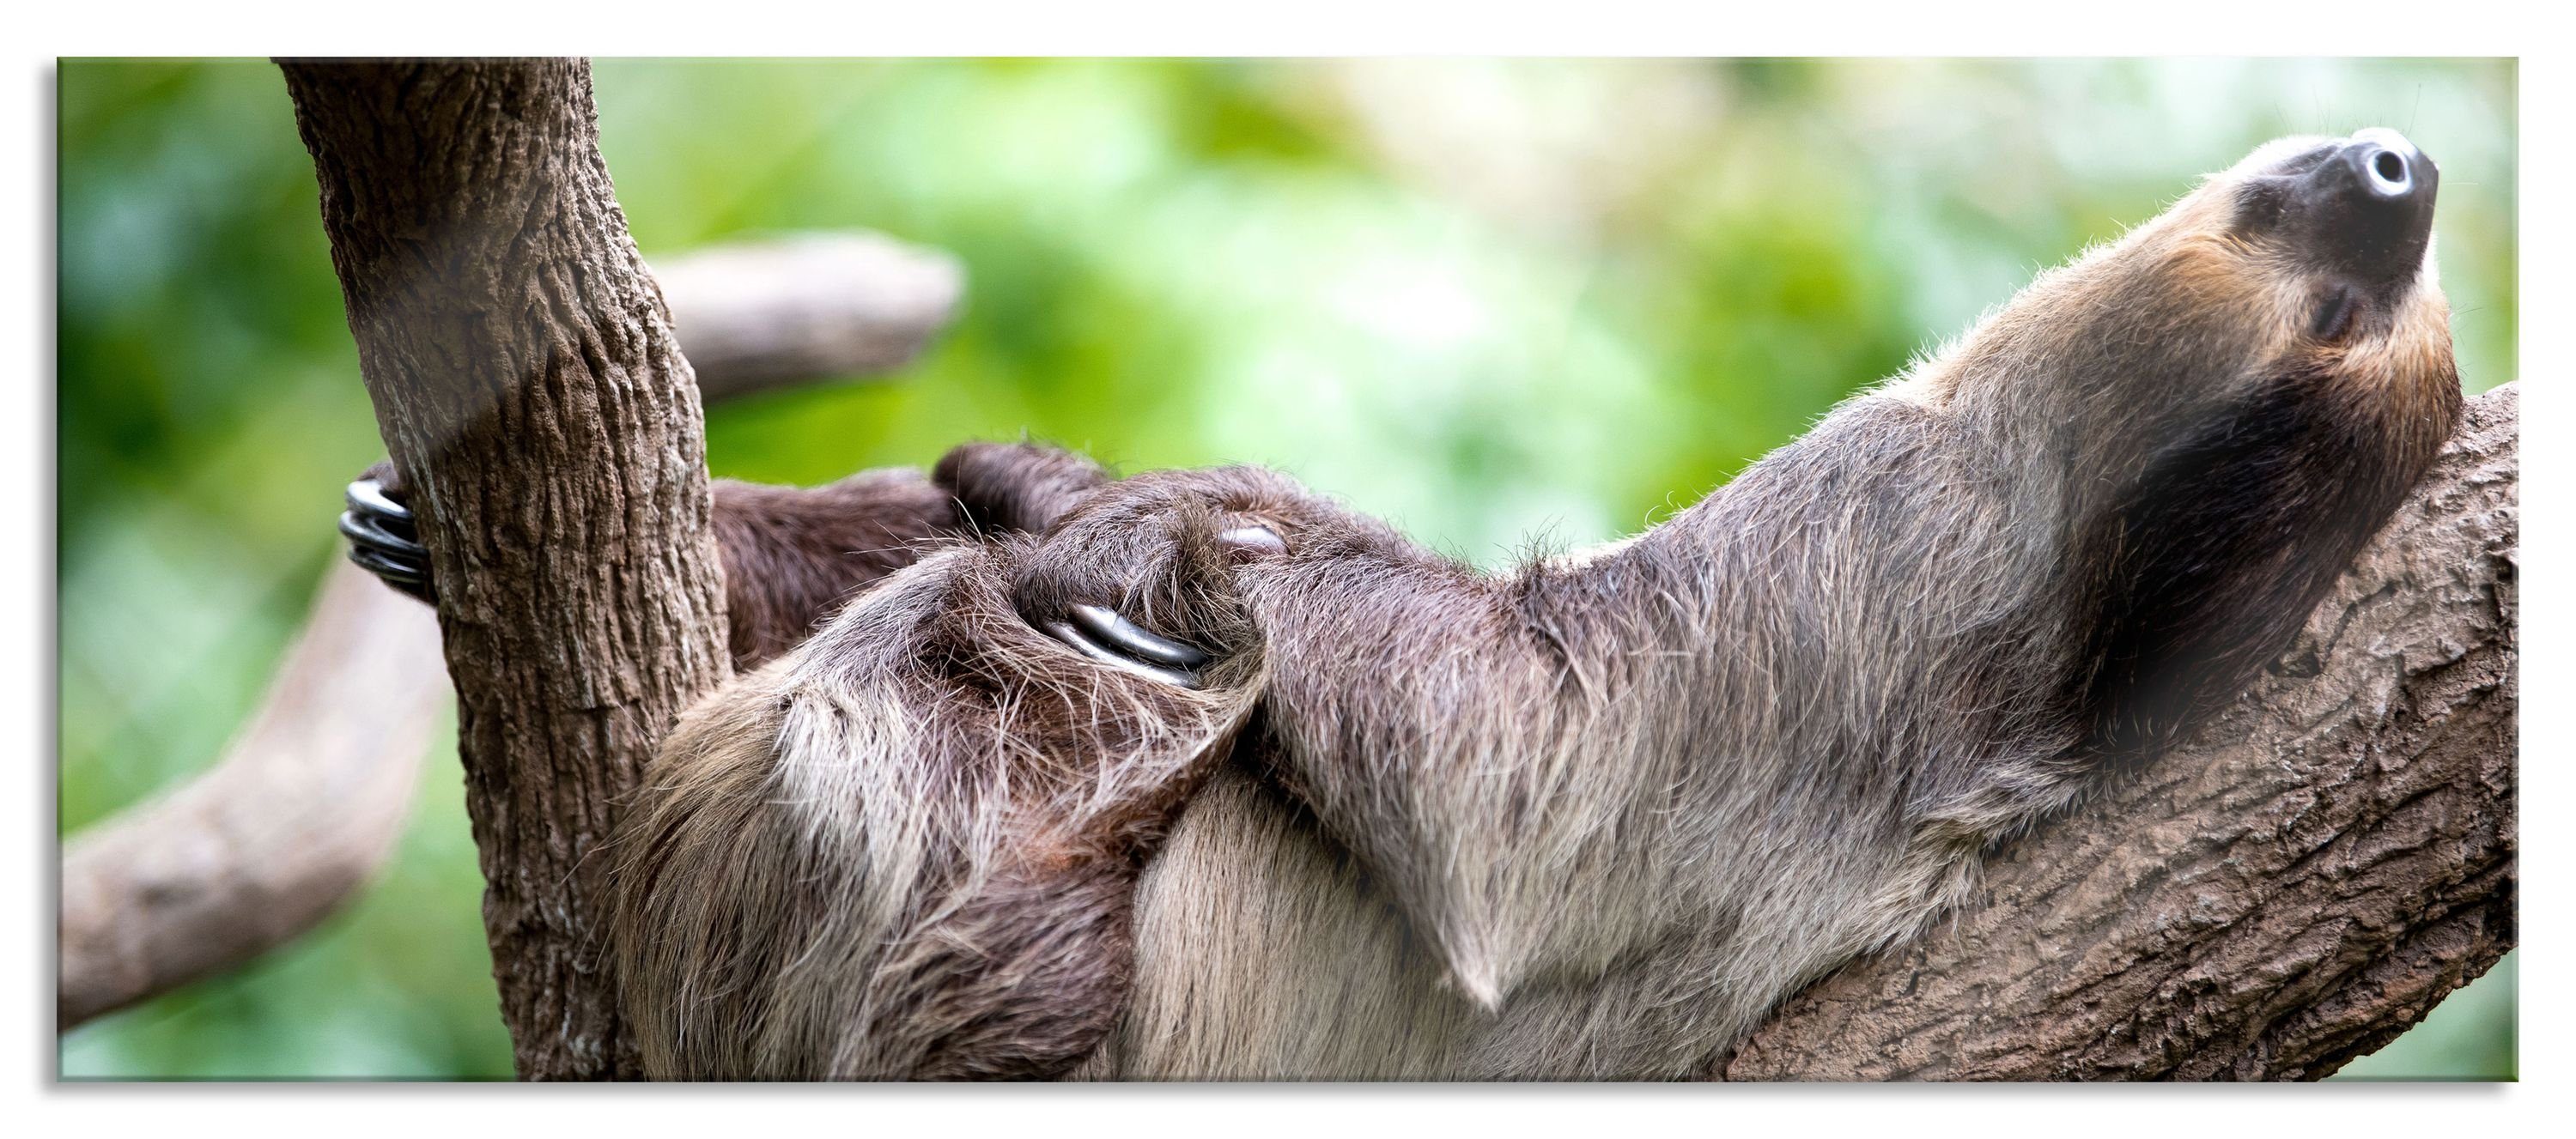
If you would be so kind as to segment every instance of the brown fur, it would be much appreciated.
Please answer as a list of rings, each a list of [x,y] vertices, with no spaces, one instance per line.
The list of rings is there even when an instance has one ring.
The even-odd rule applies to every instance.
[[[712,523],[726,576],[729,644],[737,669],[753,669],[806,639],[846,596],[917,560],[923,548],[964,530],[964,520],[950,495],[912,470],[867,471],[827,486],[805,489],[716,480],[712,485]]]
[[[1028,627],[1033,595],[1010,596],[1012,580],[1064,580],[1024,535],[944,550],[853,602],[814,639],[833,651],[795,653],[739,680],[684,718],[621,832],[612,936],[650,1071],[706,1078],[1030,1077],[1059,1074],[1090,1052],[1124,1003],[1132,959],[1128,927],[1137,873],[1177,810],[1228,746],[1261,684],[1255,639],[1226,575],[1199,495],[1125,496],[1115,510],[1079,512],[1056,528],[1072,549],[1130,548],[1159,563],[1140,576],[1091,585],[1199,644],[1230,650],[1194,692],[1103,669]],[[1067,457],[1031,449],[975,447],[951,457],[1043,473]]]
[[[1096,465],[1078,455],[1024,444],[958,447],[926,479],[911,469],[874,470],[811,489],[714,480],[711,519],[728,581],[729,644],[738,670],[751,670],[805,639],[849,597],[958,537],[1038,530],[1107,477]]]
[[[1094,489],[1042,533],[939,554],[898,572],[777,663],[708,698],[666,748],[622,837],[612,945],[651,1072],[663,1077],[1041,1075],[1149,1078],[1668,1078],[1704,1071],[1782,997],[1854,955],[1909,939],[1970,889],[1985,852],[2183,732],[2262,665],[2429,463],[2459,407],[2443,308],[2428,265],[2329,340],[2310,333],[2315,281],[2302,251],[2241,220],[2239,189],[2311,142],[2291,139],[2254,155],[2119,241],[2042,277],[1955,345],[1863,396],[1663,526],[1606,550],[1485,575],[1261,471],[1154,474]],[[1206,691],[1185,692],[1104,668],[1032,632],[1028,622],[1092,602],[1220,654]],[[1217,555],[1214,534],[1251,517],[1285,535],[1287,554],[1238,566]]]

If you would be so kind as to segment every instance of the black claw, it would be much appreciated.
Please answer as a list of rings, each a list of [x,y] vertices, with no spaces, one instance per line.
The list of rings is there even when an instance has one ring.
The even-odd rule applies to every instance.
[[[359,479],[349,484],[345,493],[346,499],[353,510],[382,519],[404,532],[406,536],[415,536],[412,511],[384,494],[380,484],[375,479]]]
[[[389,557],[380,551],[364,547],[353,547],[347,555],[351,561],[393,584],[400,586],[417,586],[426,584],[426,579],[417,566],[399,561]]]
[[[1039,628],[1095,661],[1139,676],[1180,687],[1194,689],[1202,686],[1195,672],[1168,668],[1138,660],[1101,645],[1067,622],[1050,620],[1039,623]]]
[[[425,571],[418,567],[395,561],[379,551],[354,545],[347,553],[350,561],[373,574],[392,588],[425,602],[435,603],[435,592]]]
[[[1072,610],[1073,621],[1097,640],[1125,653],[1151,663],[1183,669],[1193,669],[1213,659],[1209,654],[1187,644],[1170,640],[1139,627],[1111,609],[1095,605],[1075,605]]]
[[[339,531],[357,547],[381,550],[401,559],[425,563],[428,556],[425,547],[407,537],[393,532],[381,519],[352,510],[339,515]]]
[[[384,580],[392,588],[423,601],[435,602],[435,588],[430,576],[428,551],[420,544],[414,516],[408,508],[388,497],[376,479],[362,478],[347,485],[345,496],[350,508],[338,517],[338,531],[350,541],[349,560]]]

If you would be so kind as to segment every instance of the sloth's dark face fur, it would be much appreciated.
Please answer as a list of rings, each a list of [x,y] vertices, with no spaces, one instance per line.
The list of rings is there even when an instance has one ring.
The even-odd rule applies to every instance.
[[[1969,891],[1987,851],[2188,730],[2275,653],[2448,437],[2460,400],[2429,246],[2434,167],[2393,133],[2272,143],[2125,236],[2043,276],[1952,345],[1864,395],[1665,525],[1602,550],[1483,575],[1265,471],[1166,472],[1085,489],[1061,455],[986,447],[951,465],[1070,506],[1020,519],[1035,535],[982,541],[902,569],[781,660],[713,695],[686,717],[623,828],[612,947],[651,1071],[664,1076],[1082,1075],[1145,1077],[1675,1077],[1703,1071],[1784,996],[1854,955],[1908,939]],[[1030,631],[1090,604],[1217,655],[1198,691],[1112,667]],[[1250,518],[1279,532],[1285,550],[1243,561],[1215,539]]]

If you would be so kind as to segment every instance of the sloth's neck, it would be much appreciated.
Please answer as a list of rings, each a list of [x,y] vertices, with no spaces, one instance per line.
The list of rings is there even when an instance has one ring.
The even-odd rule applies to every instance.
[[[2042,696],[2054,688],[2074,647],[2062,612],[2069,574],[2059,481],[1996,467],[1986,448],[1936,410],[1889,395],[1855,400],[1675,518],[1595,560],[1536,572],[1562,576],[1551,591],[1577,597],[1615,594],[1645,618],[1602,632],[1592,647],[1600,654],[1632,654],[1649,645],[1707,701],[1729,707],[1750,746],[1846,752],[1898,748],[1939,721],[1959,739],[2002,741],[2053,729]]]

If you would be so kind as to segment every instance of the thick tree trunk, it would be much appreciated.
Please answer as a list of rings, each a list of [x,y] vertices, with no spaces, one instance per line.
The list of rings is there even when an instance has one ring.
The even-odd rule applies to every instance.
[[[390,455],[412,489],[437,579],[448,672],[456,681],[467,800],[486,880],[486,930],[521,1076],[539,1079],[622,1077],[636,1071],[592,932],[610,814],[679,710],[727,675],[721,572],[710,535],[700,404],[661,297],[631,243],[598,150],[588,65],[575,59],[282,64],[302,135],[319,173],[322,212],[365,378]]]
[[[1990,867],[1980,904],[1915,944],[1852,964],[1793,999],[1720,1067],[1725,1079],[2315,1079],[2387,1043],[2516,943],[2517,502],[2518,396],[2510,385],[2473,400],[2442,461],[2321,606],[2292,648],[2231,711],[2195,739],[2080,811],[2015,844]]]

